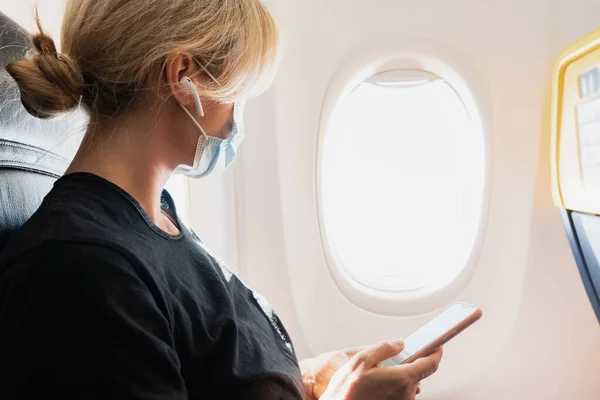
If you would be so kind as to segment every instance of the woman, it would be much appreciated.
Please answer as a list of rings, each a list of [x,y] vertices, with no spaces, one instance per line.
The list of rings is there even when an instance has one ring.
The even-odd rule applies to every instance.
[[[68,0],[62,30],[62,54],[57,53],[53,40],[41,31],[32,37],[37,53],[12,62],[6,69],[19,85],[24,106],[32,115],[48,119],[81,106],[90,116],[89,126],[79,150],[64,176],[58,180],[36,213],[12,239],[0,259],[0,395],[3,399],[56,397],[63,399],[413,399],[419,390],[419,381],[435,372],[441,357],[441,351],[407,366],[378,368],[376,364],[402,351],[403,341],[389,342],[368,348],[339,351],[299,363],[285,329],[270,306],[214,258],[178,217],[172,200],[162,187],[176,169],[196,179],[232,163],[243,134],[243,101],[265,89],[276,63],[277,31],[272,18],[259,0]]]

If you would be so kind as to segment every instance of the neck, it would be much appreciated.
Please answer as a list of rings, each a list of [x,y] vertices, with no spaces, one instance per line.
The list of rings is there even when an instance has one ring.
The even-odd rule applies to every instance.
[[[177,163],[168,160],[168,153],[160,139],[168,135],[161,134],[159,125],[152,125],[137,118],[118,118],[116,122],[109,124],[91,122],[81,145],[66,174],[77,172],[89,172],[104,178],[120,187],[136,199],[154,223],[165,230],[172,232],[174,228],[166,220],[160,209],[160,198],[162,190]]]

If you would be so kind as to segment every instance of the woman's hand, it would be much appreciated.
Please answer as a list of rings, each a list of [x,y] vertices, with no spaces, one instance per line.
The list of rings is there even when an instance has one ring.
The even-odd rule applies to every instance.
[[[368,347],[356,347],[322,354],[314,358],[301,361],[300,365],[302,372],[303,381],[306,391],[306,400],[318,400],[326,390],[334,374],[348,362],[355,355]]]
[[[357,348],[324,354],[314,359],[308,360],[301,364],[303,371],[303,378],[307,391],[307,399],[336,400],[389,399],[391,395],[395,399],[406,400],[413,400],[420,391],[420,381],[434,373],[438,368],[442,355],[441,349],[429,356],[418,360],[410,364],[392,367],[376,367],[379,363],[400,353],[403,349],[405,344],[401,341],[396,342],[387,342],[368,348]]]

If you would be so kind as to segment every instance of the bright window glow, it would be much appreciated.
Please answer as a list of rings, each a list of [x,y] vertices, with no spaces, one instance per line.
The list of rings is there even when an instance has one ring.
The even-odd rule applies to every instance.
[[[413,85],[382,85],[366,82],[359,85],[335,110],[325,136],[322,156],[321,185],[322,217],[330,253],[335,261],[334,268],[343,268],[351,278],[368,287],[388,291],[411,291],[432,286],[443,286],[457,276],[465,266],[477,240],[483,204],[485,168],[483,133],[474,127],[461,98],[448,83],[435,76],[429,83],[417,82]]]
[[[174,200],[177,211],[180,220],[187,224],[189,221],[189,206],[187,186],[187,178],[183,175],[173,175],[166,184],[165,188],[170,194]]]

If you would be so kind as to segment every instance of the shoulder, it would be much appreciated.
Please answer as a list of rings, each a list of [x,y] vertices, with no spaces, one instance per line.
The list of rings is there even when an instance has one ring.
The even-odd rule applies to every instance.
[[[167,337],[171,321],[163,296],[153,281],[149,280],[125,257],[112,249],[95,244],[58,241],[48,241],[37,247],[25,256],[18,259],[7,266],[0,276],[0,304],[18,313],[17,319],[36,321],[47,320],[50,315],[54,316],[53,320],[65,327],[81,326],[86,320],[98,326],[101,319],[106,327],[113,323],[123,325],[125,320],[136,321],[145,321],[152,320],[152,326],[161,326],[162,335]],[[8,317],[0,308],[0,320]]]
[[[89,210],[80,209],[74,206],[70,209],[61,208],[42,205],[34,215],[18,230],[11,235],[10,239],[2,251],[0,258],[0,266],[20,260],[47,257],[54,259],[80,260],[89,259],[93,261],[95,256],[122,264],[126,261],[122,255],[124,251],[118,251],[120,234],[116,226],[111,225],[91,214]]]
[[[25,254],[11,260],[4,265],[0,277],[0,290],[22,292],[26,291],[32,296],[53,296],[58,297],[75,296],[83,300],[93,298],[106,298],[107,294],[117,293],[121,290],[126,290],[132,294],[148,290],[147,285],[140,272],[140,268],[135,266],[123,255],[112,248],[92,243],[55,240],[48,240],[36,246]]]
[[[8,260],[9,267],[26,270],[34,270],[40,273],[51,273],[57,275],[65,273],[78,275],[83,274],[95,274],[101,272],[108,272],[116,270],[131,270],[132,266],[130,261],[118,251],[108,246],[92,242],[50,239],[44,241],[29,249],[28,253]]]
[[[54,188],[47,194],[37,211],[13,234],[2,252],[2,260],[21,256],[36,250],[46,241],[85,242],[103,244],[119,249],[124,253],[127,249],[125,244],[140,236],[138,233],[143,233],[146,224],[135,205],[122,194],[107,183],[97,182],[98,178],[83,176],[68,176],[62,181],[57,181]]]

